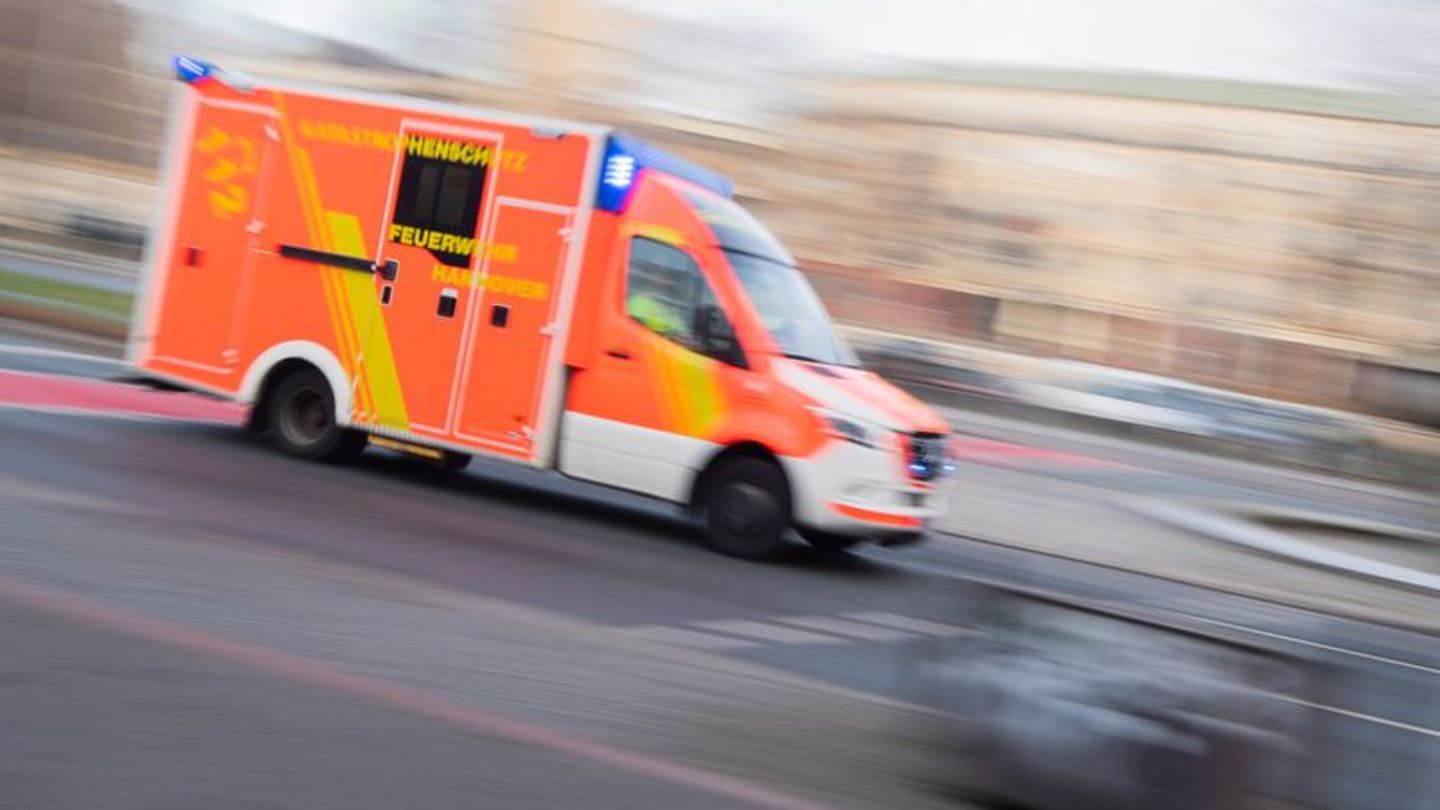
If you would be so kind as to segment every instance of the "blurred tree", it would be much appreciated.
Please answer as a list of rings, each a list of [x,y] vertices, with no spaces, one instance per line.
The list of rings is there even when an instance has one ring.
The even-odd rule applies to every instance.
[[[65,151],[101,160],[140,162],[148,159],[152,147],[142,135],[153,112],[138,105],[128,47],[135,33],[131,10],[112,0],[71,0],[62,3],[43,0],[4,0],[0,12],[0,57],[6,79],[0,82],[0,138],[7,145]]]

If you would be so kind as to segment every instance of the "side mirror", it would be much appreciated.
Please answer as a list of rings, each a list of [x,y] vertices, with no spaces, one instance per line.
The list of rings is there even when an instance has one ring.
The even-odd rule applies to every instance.
[[[736,337],[731,323],[720,308],[713,304],[707,304],[697,308],[695,312],[695,333],[702,353],[710,357],[740,368],[748,368],[748,363]]]

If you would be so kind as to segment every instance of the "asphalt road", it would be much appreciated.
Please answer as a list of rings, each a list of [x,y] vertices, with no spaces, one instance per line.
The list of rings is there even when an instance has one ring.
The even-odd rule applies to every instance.
[[[673,509],[540,473],[483,463],[458,476],[373,450],[349,468],[316,466],[284,458],[229,425],[0,407],[0,599],[1,619],[0,806],[189,806],[214,804],[296,806],[689,806],[920,806],[939,800],[916,779],[910,739],[896,735],[895,717],[911,719],[909,667],[922,646],[969,633],[968,618],[949,597],[966,576],[1183,617],[1321,661],[1338,674],[1320,704],[1338,751],[1386,752],[1382,767],[1356,759],[1374,777],[1334,778],[1353,806],[1420,807],[1439,796],[1440,726],[1440,647],[1437,637],[962,537],[943,537],[921,548],[835,557],[800,551],[778,564],[759,566],[704,551]],[[1134,468],[1144,449],[1092,447],[1093,455],[1126,468],[1047,457],[1017,478],[1014,455],[972,468],[962,486],[1001,489],[1043,481],[1101,489],[1202,492],[1262,489],[1274,499],[1323,498],[1348,509],[1424,522],[1433,504],[1344,484],[1286,479],[1267,489],[1264,469],[1193,465],[1160,473]],[[115,367],[66,354],[77,346],[1,331],[0,368],[50,375],[105,377]]]

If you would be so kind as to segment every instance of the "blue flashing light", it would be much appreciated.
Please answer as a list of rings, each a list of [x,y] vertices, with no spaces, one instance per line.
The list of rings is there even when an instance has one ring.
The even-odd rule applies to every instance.
[[[188,84],[193,84],[215,75],[219,71],[216,66],[207,62],[180,54],[174,54],[171,59],[171,66],[180,80]]]
[[[629,196],[640,170],[647,169],[665,173],[686,180],[727,198],[733,193],[733,181],[714,171],[659,149],[640,139],[615,132],[608,138],[595,205],[602,210],[618,213],[623,212],[629,203]]]

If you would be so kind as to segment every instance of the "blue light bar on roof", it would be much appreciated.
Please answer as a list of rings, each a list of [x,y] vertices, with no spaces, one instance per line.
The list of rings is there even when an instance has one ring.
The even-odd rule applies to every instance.
[[[655,147],[641,139],[619,133],[612,133],[607,142],[595,206],[602,210],[618,213],[623,212],[627,206],[634,183],[642,169],[658,171],[686,180],[727,198],[733,193],[733,181],[719,173]]]
[[[171,59],[171,66],[180,80],[188,84],[192,84],[212,76],[218,72],[218,68],[213,64],[181,54],[174,54]]]

